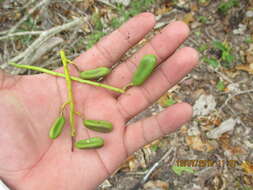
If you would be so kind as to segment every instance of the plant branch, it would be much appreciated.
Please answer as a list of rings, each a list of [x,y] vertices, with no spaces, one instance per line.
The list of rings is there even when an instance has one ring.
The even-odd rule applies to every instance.
[[[77,77],[71,76],[70,75],[71,80],[77,81],[78,82],[87,84],[99,87],[105,88],[109,90],[114,91],[118,93],[123,93],[126,92],[122,89],[118,88],[108,85],[92,81],[88,80],[85,80]],[[8,64],[18,68],[27,69],[33,70],[45,73],[59,77],[61,77],[65,78],[65,75],[62,73],[56,72],[43,68],[35,66],[27,65],[18,64],[14,63],[10,63]]]
[[[1,35],[0,40],[3,40],[18,36],[31,35],[39,35],[43,33],[43,31],[24,31],[26,32],[21,32],[6,34],[8,35],[2,36]]]
[[[71,135],[72,137],[76,136],[75,122],[74,118],[75,108],[74,100],[72,90],[72,84],[68,67],[68,64],[67,59],[63,50],[61,50],[60,53],[61,59],[63,64],[65,75],[66,83],[68,94],[68,101],[70,106],[69,115],[71,130]]]

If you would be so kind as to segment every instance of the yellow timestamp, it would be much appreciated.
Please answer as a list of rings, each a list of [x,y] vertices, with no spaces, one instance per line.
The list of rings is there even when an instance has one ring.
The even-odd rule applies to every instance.
[[[177,160],[176,163],[177,166],[182,167],[225,167],[223,166],[232,167],[236,167],[238,164],[239,163],[235,160]]]

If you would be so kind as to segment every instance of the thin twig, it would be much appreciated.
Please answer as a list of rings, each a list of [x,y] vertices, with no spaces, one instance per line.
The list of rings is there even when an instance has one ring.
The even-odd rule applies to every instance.
[[[27,31],[25,32],[20,32],[4,35],[6,36],[2,36],[1,35],[0,40],[3,40],[11,38],[16,36],[31,35],[40,35],[40,34],[44,32],[42,31]]]
[[[107,0],[97,0],[97,1],[102,3],[115,9],[117,9],[115,8],[117,7],[112,4]]]
[[[8,34],[13,33],[22,23],[28,19],[30,15],[34,13],[34,11],[35,11],[42,6],[47,4],[50,0],[43,0],[40,2],[34,7],[29,10],[27,14],[25,14],[25,16],[15,25],[8,31]]]
[[[42,44],[32,56],[33,57],[28,57],[29,60],[24,60],[24,62],[29,62],[31,65],[36,62],[40,60],[41,58],[42,57],[48,52],[55,47],[64,42],[64,40],[62,38],[58,37],[52,37]]]
[[[78,18],[68,23],[63,25],[57,26],[41,33],[41,34],[28,48],[17,56],[8,61],[11,62],[17,62],[24,58],[28,57],[38,49],[43,43],[56,34],[62,31],[67,29],[72,28],[81,24],[82,22],[83,24],[83,20],[82,18]],[[8,63],[1,65],[2,70],[3,69],[5,69],[8,65]],[[25,63],[28,64],[30,63]]]
[[[230,83],[233,84],[235,83],[225,75],[212,67],[210,67],[213,71],[220,75],[221,79],[222,77],[224,81],[225,80]]]
[[[253,89],[249,89],[249,90],[240,91],[232,95],[229,96],[231,97],[228,97],[224,103],[220,108],[220,111],[227,105],[230,100],[236,96],[244,94],[253,93]]]
[[[171,147],[161,158],[160,160],[153,164],[151,168],[147,171],[145,175],[140,182],[135,185],[131,190],[138,190],[140,186],[141,186],[148,180],[150,176],[156,168],[158,168],[162,163],[171,153],[172,152],[176,151],[175,150],[175,147]]]

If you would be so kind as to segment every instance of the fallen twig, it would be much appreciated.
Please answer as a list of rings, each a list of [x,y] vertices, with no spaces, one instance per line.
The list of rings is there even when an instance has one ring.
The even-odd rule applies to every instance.
[[[230,100],[236,96],[249,93],[253,93],[253,89],[249,89],[249,90],[240,91],[232,95],[229,96],[231,97],[228,97],[224,103],[220,108],[221,111],[226,105],[227,105]]]
[[[83,20],[82,18],[78,18],[68,23],[63,25],[57,26],[41,33],[39,37],[24,51],[17,56],[9,60],[9,62],[16,62],[21,61],[20,62],[21,63],[28,60],[25,59],[30,56],[33,53],[46,41],[56,34],[64,30],[66,30],[72,28],[81,24],[82,22],[83,24]],[[8,65],[8,63],[1,65],[2,70],[3,69],[5,69]],[[26,62],[26,64],[31,64],[27,62]],[[19,60],[23,59],[23,61],[22,61]]]
[[[8,34],[13,33],[23,22],[27,20],[30,15],[34,13],[34,11],[35,11],[42,6],[48,4],[46,3],[50,2],[50,0],[43,0],[40,2],[35,6],[29,10],[27,14],[25,14],[23,18],[15,25],[8,31]]]
[[[25,32],[20,32],[4,35],[6,36],[2,36],[1,35],[0,40],[3,40],[11,38],[16,36],[31,35],[40,35],[40,34],[44,32],[42,31],[27,31]]]
[[[157,169],[167,158],[172,152],[175,152],[175,147],[171,147],[161,158],[159,161],[155,162],[151,168],[147,171],[145,175],[140,182],[139,182],[130,190],[137,190],[148,180],[150,176],[156,168]]]
[[[42,44],[32,56],[30,59],[28,56],[26,60],[24,60],[24,62],[28,62],[28,58],[29,60],[30,65],[31,65],[36,62],[44,55],[52,49],[58,45],[64,42],[64,40],[62,38],[58,37],[53,37],[49,39]]]

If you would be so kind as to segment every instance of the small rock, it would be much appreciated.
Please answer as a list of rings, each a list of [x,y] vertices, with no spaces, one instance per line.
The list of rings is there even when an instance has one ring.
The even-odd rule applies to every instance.
[[[253,17],[253,11],[249,10],[251,11],[247,11],[246,13],[246,17]]]
[[[210,138],[214,139],[218,139],[223,133],[233,130],[235,125],[237,121],[235,119],[231,118],[221,123],[221,125],[219,127],[215,128],[207,133],[207,137]]]
[[[188,134],[188,136],[196,136],[200,135],[200,132],[197,126],[197,124],[198,123],[194,122],[192,127],[189,128],[187,132]]]
[[[213,111],[214,111],[216,106],[216,102],[214,96],[210,95],[201,95],[197,101],[195,103],[193,107],[193,115],[196,116],[202,116],[207,115]]]
[[[102,188],[107,188],[112,187],[111,182],[110,184],[109,180],[105,180],[100,186]]]
[[[242,34],[242,36],[245,32],[247,28],[247,25],[239,24],[239,28],[234,30],[233,31],[234,34]]]
[[[194,29],[202,25],[201,24],[200,22],[194,22],[191,24],[191,28]]]
[[[235,92],[236,93],[240,91],[239,86],[239,84],[237,83],[233,83],[231,85],[230,83],[227,87],[227,90],[231,92]]]
[[[144,189],[147,190],[168,190],[169,188],[169,184],[167,182],[159,180],[155,180],[157,181],[149,181],[145,184],[144,185]]]
[[[124,5],[124,6],[128,6],[130,4],[131,0],[111,0],[112,3],[120,3]]]

